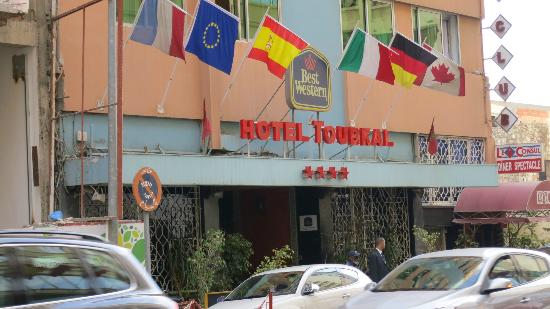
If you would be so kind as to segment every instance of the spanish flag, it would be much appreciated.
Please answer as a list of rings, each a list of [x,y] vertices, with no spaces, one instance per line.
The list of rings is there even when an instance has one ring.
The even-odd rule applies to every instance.
[[[396,33],[390,47],[396,53],[391,55],[391,64],[395,77],[395,82],[405,87],[409,88],[413,85],[421,85],[428,68],[437,58],[437,57],[421,46],[411,41],[399,33]]]
[[[288,67],[292,61],[302,50],[306,48],[309,44],[268,15],[266,15],[262,24],[258,31],[254,44],[248,56],[249,58],[265,62],[269,71],[278,77],[282,79]]]

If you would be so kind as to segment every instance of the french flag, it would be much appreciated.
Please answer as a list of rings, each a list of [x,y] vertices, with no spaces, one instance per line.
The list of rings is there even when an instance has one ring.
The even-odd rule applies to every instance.
[[[185,12],[168,0],[144,0],[136,23],[130,39],[146,45],[150,45],[171,56],[177,57],[185,60],[184,49],[184,34]]]

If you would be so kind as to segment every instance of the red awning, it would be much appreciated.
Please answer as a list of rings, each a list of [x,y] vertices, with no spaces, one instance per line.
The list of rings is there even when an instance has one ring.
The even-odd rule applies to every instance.
[[[539,182],[505,183],[495,187],[465,188],[461,194],[454,210],[456,218],[452,221],[456,223],[487,224],[521,222],[550,221],[550,218],[541,213],[543,216],[521,215],[514,214],[528,214],[550,210],[550,181],[541,181]]]
[[[454,211],[458,213],[465,212],[477,213],[486,212],[505,212],[528,211],[534,211],[550,209],[550,181],[541,181],[539,182],[505,183],[495,187],[465,188],[459,198]]]

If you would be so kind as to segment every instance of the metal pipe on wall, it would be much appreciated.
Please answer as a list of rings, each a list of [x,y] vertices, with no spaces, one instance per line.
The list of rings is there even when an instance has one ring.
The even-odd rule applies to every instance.
[[[116,136],[117,144],[117,216],[120,221],[123,217],[123,187],[122,182],[123,160],[123,136],[122,132],[123,126],[123,49],[124,42],[123,37],[124,36],[123,29],[123,0],[117,0],[117,6],[116,4],[118,22],[117,27],[117,138]]]
[[[116,0],[108,0],[108,100],[109,104],[108,119],[108,215],[111,219],[109,222],[108,237],[111,242],[116,244],[117,240],[117,220],[118,216],[117,211],[118,208],[117,203],[118,200],[117,195],[118,191],[117,184],[117,138],[117,106],[115,103],[117,98],[116,75],[116,48],[115,44],[116,34]]]

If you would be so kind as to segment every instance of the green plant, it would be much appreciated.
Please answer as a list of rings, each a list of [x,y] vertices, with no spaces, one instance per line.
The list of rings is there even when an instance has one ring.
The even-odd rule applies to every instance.
[[[196,290],[200,300],[202,301],[202,295],[214,289],[218,288],[217,284],[219,284],[219,275],[226,267],[226,263],[222,257],[225,243],[225,235],[222,231],[216,230],[207,232],[206,237],[201,240],[196,250],[189,259],[189,264],[190,272],[188,277],[191,278],[190,284],[190,288]]]
[[[273,256],[268,256],[264,257],[260,264],[256,269],[255,274],[279,268],[286,267],[288,263],[292,261],[295,253],[287,244],[283,247],[278,249],[273,249]]]
[[[544,241],[539,238],[536,232],[536,224],[532,223],[527,224],[508,224],[506,228],[503,230],[503,234],[504,242],[506,247],[522,248],[529,249],[534,249],[539,247],[543,245]]]
[[[425,248],[425,252],[432,252],[436,251],[441,250],[441,243],[440,239],[441,235],[440,232],[431,232],[421,227],[414,225],[413,230],[414,236],[423,244]]]
[[[479,247],[479,243],[474,240],[472,236],[463,232],[464,233],[459,234],[455,242],[455,247],[458,248],[475,248]]]
[[[226,264],[226,266],[220,274],[220,281],[223,281],[223,290],[229,290],[235,287],[247,278],[250,274],[251,267],[250,258],[253,255],[252,244],[240,234],[230,234],[226,236],[223,254],[223,258]]]

